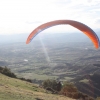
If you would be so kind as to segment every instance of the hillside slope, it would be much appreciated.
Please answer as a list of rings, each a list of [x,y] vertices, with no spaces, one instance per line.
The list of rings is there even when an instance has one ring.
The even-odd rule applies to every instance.
[[[95,73],[91,75],[86,74],[88,75],[84,75],[76,78],[72,80],[75,84],[79,91],[80,91],[87,94],[92,97],[96,98],[100,96],[100,74],[96,73]]]
[[[55,95],[48,93],[43,89],[34,84],[32,84],[28,82],[23,81],[16,79],[8,77],[4,75],[0,74],[0,100],[75,100],[73,99],[62,96]]]

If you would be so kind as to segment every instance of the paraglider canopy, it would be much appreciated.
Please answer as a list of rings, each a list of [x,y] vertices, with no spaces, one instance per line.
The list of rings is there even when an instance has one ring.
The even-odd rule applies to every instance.
[[[81,31],[89,37],[93,44],[94,44],[95,48],[99,48],[99,39],[95,32],[90,28],[86,25],[82,23],[76,21],[70,20],[57,20],[49,22],[48,22],[41,25],[34,29],[30,34],[27,39],[26,44],[30,43],[31,41],[37,34],[46,29],[56,25],[67,24],[68,24],[76,28]]]

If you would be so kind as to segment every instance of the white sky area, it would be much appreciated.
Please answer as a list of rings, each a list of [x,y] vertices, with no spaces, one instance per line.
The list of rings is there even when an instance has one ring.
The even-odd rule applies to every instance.
[[[0,0],[0,34],[12,34],[25,33],[30,34],[31,31],[38,26],[44,23],[55,20],[64,20],[62,19],[71,20],[75,20],[83,23],[87,25],[93,29],[95,31],[96,29],[100,29],[100,0]],[[55,26],[49,29],[48,28],[48,32],[59,32],[59,31],[63,32],[68,31],[66,32],[76,31],[74,27],[62,25],[60,26]]]

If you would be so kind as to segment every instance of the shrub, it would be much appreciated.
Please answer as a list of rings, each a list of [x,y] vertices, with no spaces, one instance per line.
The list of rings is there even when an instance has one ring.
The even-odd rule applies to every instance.
[[[78,91],[78,90],[73,83],[65,82],[63,85],[62,90],[61,88],[60,94],[64,95],[71,98],[82,100],[95,100],[93,98],[85,94]]]
[[[43,82],[42,84],[43,88],[48,89],[46,88],[50,88],[55,91],[60,91],[62,87],[61,83],[56,81],[57,80],[52,80],[48,79],[44,81]]]
[[[64,84],[60,92],[60,94],[73,98],[76,98],[77,100],[78,96],[78,89],[71,83],[66,83],[68,82],[64,83]]]

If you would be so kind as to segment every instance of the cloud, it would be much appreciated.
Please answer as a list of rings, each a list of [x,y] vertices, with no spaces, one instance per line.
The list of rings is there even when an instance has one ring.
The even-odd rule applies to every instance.
[[[35,22],[30,21],[26,21],[26,24],[36,24],[40,23],[39,24],[43,22],[37,21],[33,21]]]
[[[95,29],[95,28],[99,27],[98,25],[94,25],[94,23],[99,23],[95,20],[100,18],[100,0],[47,0],[49,1],[45,0],[19,0],[13,1],[15,0],[9,0],[5,2],[5,0],[2,0],[0,3],[0,34],[5,34],[12,33],[10,34],[19,33],[27,33],[31,31],[29,30],[32,30],[39,25],[46,22],[54,20],[63,19],[69,19],[79,21],[86,24]]]
[[[95,23],[100,24],[100,19],[96,19]]]

